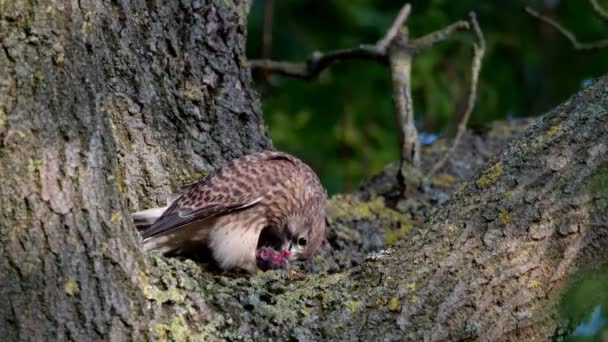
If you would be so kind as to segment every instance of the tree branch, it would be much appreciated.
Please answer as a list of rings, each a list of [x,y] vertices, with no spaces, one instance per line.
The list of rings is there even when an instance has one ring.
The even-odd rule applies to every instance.
[[[280,62],[268,60],[253,60],[249,62],[250,68],[273,72],[289,76],[309,80],[317,76],[323,70],[332,64],[341,61],[352,59],[362,59],[373,60],[389,65],[391,73],[393,90],[393,104],[399,132],[400,156],[400,171],[398,175],[399,184],[404,193],[409,187],[414,187],[423,179],[418,169],[420,144],[417,130],[415,126],[413,104],[411,93],[411,70],[413,56],[417,53],[445,40],[458,30],[470,29],[473,24],[479,43],[474,45],[474,59],[472,69],[472,81],[467,107],[459,127],[459,132],[453,144],[458,144],[473,109],[476,96],[479,71],[481,67],[481,62],[485,49],[485,42],[478,24],[473,13],[470,21],[459,21],[419,38],[408,41],[407,29],[401,30],[411,11],[411,5],[406,3],[401,9],[383,38],[374,45],[361,45],[355,48],[338,50],[322,53],[315,53],[303,63]],[[439,169],[445,160],[435,167]]]
[[[252,60],[248,62],[251,69],[259,69],[284,75],[309,80],[315,78],[322,70],[335,63],[347,60],[359,59],[366,60],[373,60],[387,65],[388,60],[385,52],[381,51],[374,45],[361,45],[358,47],[347,49],[336,50],[325,53],[316,52],[308,59],[303,63],[281,62],[269,60]]]
[[[251,69],[260,69],[285,75],[309,80],[315,78],[324,69],[337,62],[354,59],[374,60],[385,64],[388,62],[387,57],[387,49],[397,35],[407,19],[411,10],[410,4],[406,3],[401,9],[397,16],[383,38],[374,45],[361,45],[355,48],[336,50],[325,53],[316,52],[303,63],[278,62],[270,60],[252,60],[248,63]]]
[[[475,13],[471,11],[470,16],[470,21],[477,38],[477,43],[473,43],[473,58],[471,70],[471,79],[469,95],[466,108],[458,127],[457,133],[449,150],[444,155],[432,168],[428,173],[427,178],[431,178],[438,170],[442,168],[447,161],[449,157],[453,155],[465,131],[471,114],[474,108],[476,100],[479,76],[486,45],[482,31],[477,21]]]
[[[409,3],[406,3],[401,9],[397,16],[393,22],[390,28],[385,35],[384,38],[376,43],[376,47],[382,51],[386,53],[387,49],[398,34],[401,28],[404,24],[408,17],[411,11],[411,7]]]
[[[601,6],[597,1],[598,0],[589,0],[590,3],[594,11],[597,15],[603,19],[603,20],[608,21],[608,11],[602,7]]]
[[[580,51],[593,51],[606,48],[608,47],[608,39],[598,41],[591,43],[583,43],[578,41],[576,37],[572,32],[565,28],[561,25],[555,20],[541,14],[533,9],[529,7],[525,7],[526,12],[532,16],[547,24],[551,26],[557,30],[566,38],[570,41],[574,49]],[[594,5],[594,8],[598,14],[602,15],[602,12],[598,12]],[[604,10],[602,9],[598,6],[599,10]]]
[[[433,45],[446,39],[455,32],[459,30],[466,30],[470,29],[468,21],[463,21],[461,20],[450,25],[440,30],[433,32],[422,37],[416,39],[412,41],[409,45],[413,52],[413,54],[431,47]]]

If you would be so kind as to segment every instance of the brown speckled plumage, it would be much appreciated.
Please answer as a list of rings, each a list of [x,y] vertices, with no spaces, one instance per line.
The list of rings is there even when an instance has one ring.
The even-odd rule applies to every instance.
[[[226,164],[208,176],[184,190],[182,195],[165,208],[157,208],[134,214],[134,219],[143,236],[145,249],[159,250],[166,254],[195,249],[209,249],[220,266],[225,269],[239,268],[252,272],[256,269],[256,251],[269,246],[276,250],[289,249],[293,258],[309,258],[317,251],[324,237],[326,193],[312,169],[300,160],[286,153],[271,151],[263,151],[238,158]]]

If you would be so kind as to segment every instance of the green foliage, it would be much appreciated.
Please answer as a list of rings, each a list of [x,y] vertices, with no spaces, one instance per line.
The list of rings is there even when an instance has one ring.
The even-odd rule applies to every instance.
[[[608,336],[608,286],[608,265],[603,265],[590,270],[585,270],[579,273],[570,283],[562,298],[560,305],[560,311],[562,318],[566,320],[569,324],[570,335],[567,341],[593,341],[600,340],[593,337]]]
[[[557,19],[577,34],[582,42],[608,38],[608,26],[595,16],[587,1],[560,0],[554,8],[544,8],[545,1],[480,1],[416,0],[411,2],[413,10],[408,22],[411,35],[417,37],[441,28],[455,21],[468,18],[469,11],[476,11],[488,45],[480,78],[478,102],[471,120],[472,125],[513,117],[537,115],[551,108],[579,88],[584,80],[597,77],[608,71],[608,59],[603,52],[585,54],[574,51],[568,41],[551,28],[523,12],[523,5],[532,6]],[[330,192],[342,191],[354,187],[364,177],[378,171],[382,166],[398,157],[397,134],[392,108],[390,76],[387,68],[370,61],[353,61],[329,67],[317,80],[309,82],[273,75],[267,81],[257,83],[263,98],[263,110],[275,146],[298,155],[313,166]],[[384,0],[292,0],[274,2],[271,58],[277,60],[302,61],[314,52],[352,47],[362,43],[373,43],[383,36],[403,2]],[[413,66],[413,94],[417,121],[422,131],[441,133],[449,129],[455,112],[463,111],[469,85],[472,33],[462,32],[416,57]],[[264,0],[254,0],[249,20],[248,58],[259,58]]]

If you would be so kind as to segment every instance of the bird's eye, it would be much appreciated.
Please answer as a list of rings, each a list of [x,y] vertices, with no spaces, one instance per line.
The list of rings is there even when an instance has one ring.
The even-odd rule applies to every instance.
[[[298,242],[298,245],[302,247],[306,246],[307,242],[308,242],[306,238],[302,237],[300,237],[297,242]]]

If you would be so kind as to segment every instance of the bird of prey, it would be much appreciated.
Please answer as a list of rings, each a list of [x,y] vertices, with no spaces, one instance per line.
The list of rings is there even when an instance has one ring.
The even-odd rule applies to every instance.
[[[287,153],[272,151],[262,151],[234,159],[199,181],[187,187],[174,199],[170,199],[166,207],[149,209],[133,214],[135,224],[142,236],[145,250],[156,250],[166,255],[184,253],[209,253],[223,270],[242,270],[253,273],[258,269],[285,268],[290,260],[311,258],[319,248],[325,235],[325,209],[327,194],[313,170],[302,161]]]

